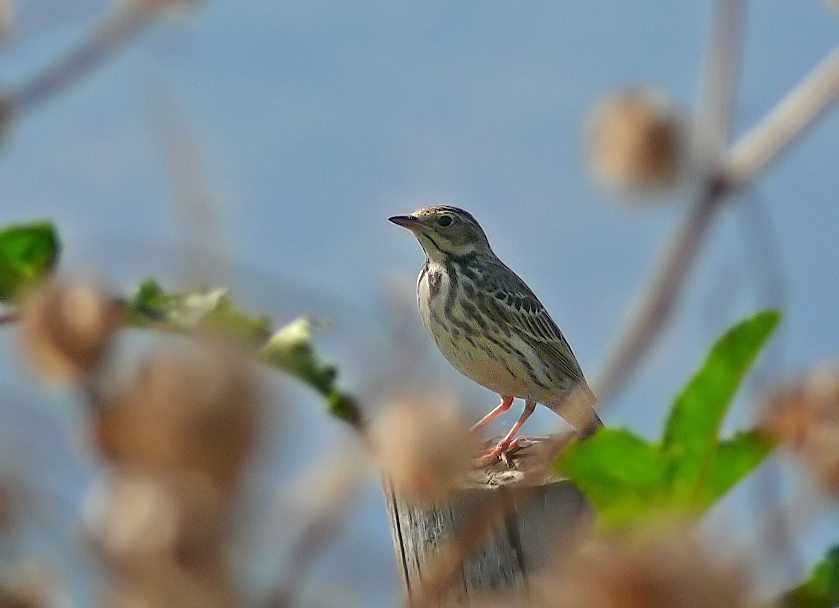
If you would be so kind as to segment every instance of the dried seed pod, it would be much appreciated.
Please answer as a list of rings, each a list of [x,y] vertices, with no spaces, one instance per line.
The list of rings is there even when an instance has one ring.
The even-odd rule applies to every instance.
[[[747,590],[742,572],[731,564],[709,559],[689,537],[681,533],[659,534],[652,537],[620,537],[596,539],[586,546],[553,577],[542,579],[537,586],[533,606],[557,608],[744,608],[750,605]]]
[[[89,496],[86,511],[86,527],[97,544],[110,559],[118,561],[140,555],[171,552],[178,532],[179,518],[178,505],[169,491],[156,478],[125,472],[116,472],[104,475]]]
[[[107,588],[99,605],[109,608],[237,608],[246,604],[239,594],[230,575],[222,572],[195,573],[183,571],[162,560],[145,564],[132,570],[129,576],[124,576],[122,581],[113,581]]]
[[[20,329],[21,345],[27,360],[36,374],[45,379],[62,382],[78,382],[90,374],[103,358],[122,319],[122,312],[116,300],[103,290],[86,283],[69,283],[51,279],[29,294],[22,302],[20,313]]]
[[[414,396],[399,398],[378,416],[371,429],[372,444],[381,468],[389,481],[398,491],[409,497],[420,500],[432,500],[446,494],[460,481],[471,467],[470,459],[479,449],[469,433],[456,402],[452,397],[436,395]]]
[[[71,605],[70,599],[64,590],[60,588],[55,575],[45,565],[35,562],[28,561],[17,564],[11,568],[7,568],[0,572],[0,605],[4,608],[46,608]]]
[[[790,446],[799,456],[825,490],[833,494],[839,493],[839,364],[832,363],[820,367],[801,380],[790,384],[776,391],[769,397],[763,421],[763,427],[767,433]]]
[[[130,383],[102,408],[99,415],[97,439],[104,452],[118,465],[157,475],[193,473],[209,480],[226,496],[238,479],[250,450],[262,403],[262,391],[253,368],[247,361],[203,341],[199,346],[172,351],[155,352],[146,359]]]
[[[675,185],[681,174],[686,153],[686,131],[683,121],[662,93],[646,89],[635,89],[616,94],[601,102],[592,115],[589,137],[589,160],[592,171],[596,178],[611,188],[628,194],[642,194],[666,189]]]
[[[227,508],[217,487],[208,479],[199,475],[186,473],[154,477],[123,468],[117,468],[104,475],[89,496],[86,512],[86,528],[99,547],[111,561],[122,563],[163,556],[176,561],[179,566],[194,568],[205,559],[216,559],[223,545]]]

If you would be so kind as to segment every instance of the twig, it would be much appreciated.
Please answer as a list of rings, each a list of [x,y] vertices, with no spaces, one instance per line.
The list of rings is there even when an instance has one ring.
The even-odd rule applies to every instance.
[[[598,378],[594,383],[595,392],[602,404],[613,398],[644,356],[660,331],[672,310],[677,297],[710,225],[721,200],[722,191],[716,184],[707,188],[702,196],[693,206],[686,220],[672,239],[648,287],[642,291],[639,303],[629,317]]]
[[[694,158],[700,171],[708,171],[708,178],[716,171],[720,157],[727,146],[734,102],[734,90],[739,60],[739,53],[743,8],[743,0],[716,0],[714,19],[702,87],[702,98],[697,112]]]
[[[732,190],[741,187],[750,181],[807,129],[818,117],[839,100],[839,47],[830,53],[785,97],[775,107],[761,122],[738,141],[724,158],[722,177],[727,189]]]
[[[724,193],[716,176],[719,158],[726,143],[733,103],[733,93],[737,62],[742,0],[718,0],[703,87],[703,100],[697,113],[694,158],[699,193],[686,220],[671,241],[651,282],[641,294],[639,301],[605,360],[604,368],[595,384],[595,392],[602,403],[610,400],[619,390],[647,352],[671,313],[680,290],[706,234]]]
[[[805,571],[804,561],[795,539],[797,522],[806,521],[806,512],[794,511],[784,505],[783,494],[783,481],[781,468],[777,458],[771,458],[759,472],[752,486],[753,507],[763,513],[762,532],[758,537],[763,540],[758,550],[768,552],[784,570],[784,574],[791,580],[799,579]]]
[[[307,522],[295,525],[302,528],[291,547],[284,572],[280,575],[265,599],[258,603],[264,608],[286,608],[298,605],[305,578],[315,561],[340,531],[348,518],[352,505],[357,502],[361,488],[361,468],[357,465],[363,458],[362,445],[350,445],[336,451],[338,457],[322,470],[306,476],[308,485],[315,481],[319,490],[313,493],[317,497],[304,506],[310,515]]]
[[[759,192],[752,188],[746,188],[738,198],[737,212],[736,217],[739,221],[746,262],[756,280],[756,294],[761,307],[769,307],[779,310],[785,310],[789,303],[789,282],[775,237],[775,232],[769,212]],[[753,393],[758,394],[771,388],[783,374],[787,337],[787,329],[780,327],[751,372],[751,385]]]
[[[225,272],[224,255],[224,232],[219,214],[221,206],[212,188],[198,142],[185,117],[162,83],[154,82],[149,88],[147,99],[149,107],[149,123],[158,141],[173,198],[173,208],[182,240],[187,248],[184,264],[188,281],[197,284],[209,284]]]
[[[114,53],[133,39],[152,23],[157,11],[154,3],[128,0],[122,3],[87,35],[79,44],[11,93],[8,101],[11,112],[18,113],[34,109],[74,83],[100,65]]]
[[[743,235],[742,242],[747,265],[752,267],[757,278],[757,295],[765,305],[784,310],[789,301],[790,286],[781,255],[777,245],[775,230],[770,213],[760,193],[750,187],[738,196],[737,218],[740,222],[740,228]]]
[[[0,0],[0,41],[5,42],[9,35],[9,34],[13,20],[11,0]]]

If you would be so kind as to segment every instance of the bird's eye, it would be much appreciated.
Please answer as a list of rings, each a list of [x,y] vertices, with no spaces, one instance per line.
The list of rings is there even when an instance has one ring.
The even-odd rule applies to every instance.
[[[450,225],[451,225],[453,220],[451,216],[445,215],[438,219],[438,225],[442,227],[446,227]]]

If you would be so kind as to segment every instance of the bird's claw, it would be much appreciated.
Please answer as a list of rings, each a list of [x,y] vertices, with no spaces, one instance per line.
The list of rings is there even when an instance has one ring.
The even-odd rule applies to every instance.
[[[472,461],[475,467],[484,467],[489,466],[498,462],[503,462],[508,468],[514,468],[513,463],[509,456],[520,448],[523,438],[519,437],[511,442],[502,441],[494,448],[488,451],[480,457]]]

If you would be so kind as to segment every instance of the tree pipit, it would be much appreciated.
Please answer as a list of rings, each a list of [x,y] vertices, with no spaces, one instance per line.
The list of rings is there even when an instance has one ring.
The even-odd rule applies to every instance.
[[[501,403],[471,428],[478,430],[510,407],[515,398],[525,399],[525,408],[521,416],[496,447],[485,454],[478,462],[487,464],[502,458],[516,445],[515,437],[538,403],[544,404],[571,424],[582,438],[588,436],[603,425],[593,407],[596,400],[567,341],[554,321],[528,286],[495,255],[483,230],[470,213],[452,206],[429,206],[408,215],[390,217],[390,221],[411,231],[418,239],[426,255],[417,286],[418,305],[424,326],[446,359],[462,374],[500,395]]]

